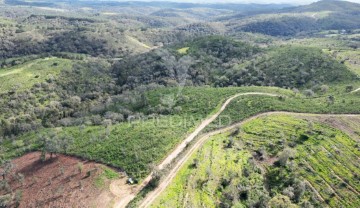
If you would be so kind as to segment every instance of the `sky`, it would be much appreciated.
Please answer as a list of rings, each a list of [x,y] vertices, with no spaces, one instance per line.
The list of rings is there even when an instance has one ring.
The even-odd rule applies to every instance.
[[[313,2],[316,2],[316,0],[169,0],[167,1],[184,2],[205,3],[258,3],[262,4],[277,3],[296,4],[309,4]],[[353,2],[360,3],[360,0],[347,0]],[[145,0],[148,1],[155,1],[153,0]],[[165,1],[167,0],[163,0],[161,1]],[[140,1],[142,0],[138,0]],[[157,0],[159,1],[161,0]]]

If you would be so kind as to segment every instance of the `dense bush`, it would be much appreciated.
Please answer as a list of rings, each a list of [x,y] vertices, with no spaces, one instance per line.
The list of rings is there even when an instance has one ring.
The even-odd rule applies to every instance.
[[[202,38],[189,42],[159,50],[154,51],[125,59],[118,62],[113,66],[113,71],[118,75],[118,83],[132,89],[141,84],[147,84],[154,83],[167,86],[188,85],[199,85],[212,84],[217,74],[222,74],[227,64],[227,68],[235,63],[239,63],[251,57],[260,51],[259,48],[246,43],[238,42],[228,38],[215,36]],[[185,46],[190,47],[188,55],[181,55],[175,50]]]
[[[186,85],[190,86],[209,85],[217,87],[258,85],[259,86],[274,86],[290,88],[302,88],[306,87],[310,88],[326,84],[343,82],[346,80],[350,81],[355,79],[355,75],[348,71],[346,67],[325,54],[319,49],[307,47],[298,47],[292,46],[280,48],[276,48],[265,52],[264,56],[256,58],[259,52],[258,48],[247,44],[230,40],[225,38],[213,37],[199,39],[171,48],[154,51],[127,59],[116,63],[113,68],[118,77],[118,83],[126,89],[132,89],[141,84],[147,84],[154,83],[166,86]],[[181,55],[174,49],[185,47],[189,47],[185,55]]]
[[[243,31],[250,32],[260,33],[268,35],[277,36],[293,36],[301,32],[315,30],[319,29],[317,26],[315,19],[308,17],[297,17],[285,16],[280,18],[269,20],[261,21],[250,23],[246,25],[241,28]]]

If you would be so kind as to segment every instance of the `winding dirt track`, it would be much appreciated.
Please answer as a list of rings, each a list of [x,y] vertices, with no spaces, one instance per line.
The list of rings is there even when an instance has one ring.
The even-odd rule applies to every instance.
[[[170,154],[159,164],[158,169],[161,170],[163,169],[182,153],[188,144],[195,139],[202,130],[216,119],[226,108],[231,101],[236,98],[242,96],[247,96],[260,95],[274,97],[280,96],[280,95],[268,93],[256,92],[251,92],[247,93],[243,93],[237,94],[231,97],[223,104],[218,112],[206,119],[195,129],[193,133],[192,133],[179,145],[175,148],[171,154]],[[120,198],[114,205],[115,208],[121,208],[125,207],[131,200],[135,198],[138,193],[150,182],[152,178],[152,174],[150,174],[141,184],[133,188],[131,192],[122,193],[121,195],[118,194],[120,190],[117,190],[119,186],[119,181],[115,181],[111,184],[110,188],[113,193]],[[146,206],[147,199],[151,199],[153,195],[158,192],[158,188],[154,192],[149,193],[144,202],[144,206]],[[159,187],[162,187],[162,183]],[[170,173],[168,177],[171,175]],[[124,187],[119,188],[122,189]]]
[[[168,174],[161,182],[157,188],[148,194],[142,202],[139,207],[149,207],[154,200],[160,195],[171,182],[186,161],[190,158],[192,154],[202,146],[207,139],[214,135],[226,132],[239,126],[246,122],[257,118],[261,116],[275,114],[295,115],[312,116],[326,116],[330,117],[343,116],[360,116],[358,115],[335,115],[317,114],[299,113],[283,112],[277,111],[279,112],[272,112],[260,114],[247,119],[241,122],[206,134],[201,137],[180,160],[176,163]],[[242,96],[255,95],[259,95],[275,97],[280,96],[276,94],[256,92],[251,92],[247,93],[243,93],[237,94],[231,97],[223,104],[218,112],[205,120],[196,128],[194,132],[189,135],[182,143],[175,148],[173,152],[166,157],[160,164],[157,169],[161,170],[163,169],[168,165],[183,152],[188,144],[196,138],[202,130],[216,119],[226,108],[231,101],[236,98]],[[150,182],[152,178],[152,174],[150,174],[140,185],[132,189],[131,193],[128,192],[121,195],[119,200],[116,203],[114,207],[119,208],[127,207],[126,206],[131,200],[135,198],[138,193]],[[359,89],[353,91],[352,93],[360,91],[360,87]],[[114,189],[116,185],[111,185],[112,189]],[[118,182],[115,180],[114,184]]]
[[[263,116],[277,114],[282,115],[305,116],[310,116],[333,117],[357,117],[360,115],[352,114],[319,114],[299,113],[295,113],[279,111],[274,112],[269,112],[260,114],[249,118],[245,120],[235,124],[203,135],[191,148],[177,163],[164,179],[162,181],[156,189],[151,192],[147,194],[146,198],[144,199],[139,207],[149,207],[154,201],[166,188],[172,181],[182,167],[191,156],[194,153],[212,136],[223,133],[236,128],[247,122]]]
[[[357,89],[351,92],[352,93],[354,93],[360,91],[360,88]]]

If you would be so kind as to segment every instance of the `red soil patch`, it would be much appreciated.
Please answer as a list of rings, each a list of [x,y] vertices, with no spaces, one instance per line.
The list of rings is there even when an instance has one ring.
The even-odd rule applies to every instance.
[[[0,190],[0,195],[10,194],[14,198],[16,191],[22,191],[20,206],[25,208],[32,207],[36,208],[41,207],[97,207],[100,195],[104,199],[111,200],[106,191],[96,188],[94,182],[102,172],[102,165],[72,157],[62,155],[54,156],[51,160],[49,155],[45,162],[40,161],[40,152],[33,152],[25,155],[12,161],[15,166],[14,170],[11,175],[7,178],[13,193]],[[23,174],[25,177],[22,184],[15,176],[19,173]],[[7,206],[15,208],[15,199]],[[102,201],[102,205],[110,203]],[[88,171],[91,172],[90,176],[87,175]],[[108,184],[104,184],[104,187],[108,187]],[[80,172],[79,166],[81,166],[82,171]]]

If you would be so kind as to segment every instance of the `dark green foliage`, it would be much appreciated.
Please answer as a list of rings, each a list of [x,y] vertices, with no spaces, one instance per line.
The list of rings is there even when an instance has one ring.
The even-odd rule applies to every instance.
[[[308,31],[320,29],[317,26],[315,19],[308,17],[298,17],[284,16],[284,17],[251,23],[250,23],[240,28],[244,31],[249,32],[260,33],[268,35],[277,36],[292,36],[304,31]]]
[[[273,195],[286,188],[293,185],[296,176],[295,175],[292,171],[285,167],[269,167],[269,168],[265,175],[265,182],[268,189],[271,193]]]
[[[234,58],[241,59],[250,57],[259,52],[260,52],[260,49],[249,44],[244,42],[235,41],[235,40],[220,36],[209,36],[211,37],[202,38],[183,44],[190,47],[189,53],[199,58],[203,56],[212,56],[215,58],[219,59],[223,62],[228,62]]]
[[[337,100],[332,105],[328,105],[327,98],[323,97],[307,99],[303,98],[287,98],[286,101],[281,101],[274,97],[259,96],[247,97],[242,97],[238,98],[229,104],[229,106],[225,109],[217,120],[213,122],[213,125],[208,127],[208,130],[216,128],[225,127],[221,123],[219,119],[221,116],[225,116],[230,119],[231,123],[235,123],[247,118],[264,112],[279,111],[297,112],[316,113],[322,113],[322,114],[331,112],[332,113],[351,113],[356,114],[360,113],[360,109],[356,105],[360,105],[360,101],[359,96],[350,94],[342,95],[346,102],[344,102]],[[281,145],[275,145],[267,151],[276,154]],[[227,122],[226,125],[230,125]]]
[[[360,17],[360,15],[355,13],[354,14],[342,13],[333,13],[328,16],[323,18],[316,19],[309,17],[297,17],[285,16],[268,20],[257,21],[235,29],[242,30],[247,32],[260,33],[273,36],[291,36],[302,35],[322,30],[340,30],[359,29],[360,25],[359,21],[357,21]]]
[[[72,59],[75,63],[72,68],[62,70],[59,76],[48,78],[23,91],[12,90],[0,93],[0,123],[1,159],[9,159],[29,151],[40,150],[45,158],[45,152],[70,154],[121,168],[136,180],[144,178],[151,170],[148,165],[158,163],[204,118],[212,114],[224,99],[239,92],[256,91],[285,94],[276,98],[254,97],[234,100],[224,112],[234,123],[258,113],[276,110],[327,113],[359,113],[359,102],[358,95],[327,94],[335,83],[351,84],[355,76],[349,72],[345,66],[316,49],[307,47],[275,46],[261,49],[259,45],[254,45],[225,36],[207,36],[214,34],[236,35],[231,30],[242,30],[278,36],[292,36],[322,29],[349,29],[358,27],[358,13],[344,14],[332,13],[325,18],[317,19],[298,15],[294,17],[286,16],[251,23],[239,28],[234,27],[229,23],[202,22],[213,14],[227,11],[205,11],[206,15],[200,15],[193,11],[165,11],[151,12],[146,16],[116,14],[113,18],[100,13],[83,13],[60,16],[47,14],[43,15],[32,15],[37,8],[14,8],[5,7],[0,13],[6,21],[0,18],[0,64],[3,68],[21,64],[32,59],[56,56]],[[235,183],[232,176],[228,176],[220,182],[219,187],[222,191],[220,206],[231,206],[240,199],[248,207],[265,207],[270,199],[268,191],[261,186],[255,187],[251,180],[252,176],[261,177],[261,170],[252,164],[242,171],[246,179]],[[300,201],[304,187],[293,179],[293,173],[287,166],[292,157],[284,156],[277,166],[270,167],[268,178],[269,191],[274,195],[291,186],[284,194],[293,201]],[[263,160],[269,156],[275,156],[285,148],[284,139],[279,139],[276,143],[254,150],[257,159]],[[251,87],[247,88],[220,88],[253,85],[305,89],[309,99],[292,97],[290,93],[283,90]],[[239,131],[224,141],[221,148],[230,150],[237,146],[235,136]],[[309,140],[308,132],[290,141],[293,147],[301,145]],[[193,19],[177,20],[172,17],[181,18],[182,13],[198,16]],[[144,192],[157,186],[159,178],[158,174]],[[266,46],[277,39],[260,36]],[[200,188],[207,184],[205,179],[197,181]],[[104,172],[110,178],[117,178],[112,172]],[[191,168],[198,169],[199,161],[195,161]],[[220,118],[212,128],[221,127]],[[313,98],[318,92],[325,97]],[[201,23],[196,23],[196,18],[202,19]],[[186,48],[185,53],[177,51]],[[200,87],[206,85],[218,88]],[[240,14],[241,19],[247,14]]]
[[[239,63],[244,60],[251,57],[261,50],[257,47],[253,46],[249,44],[236,41],[230,38],[215,36],[211,36],[199,39],[159,50],[152,51],[148,53],[128,58],[120,61],[114,65],[113,69],[118,77],[118,83],[128,88],[132,89],[141,84],[158,84],[166,86],[189,85],[196,85],[214,84],[218,76],[224,74],[224,65],[230,62],[235,63]],[[190,47],[188,55],[181,56],[176,50],[182,47]]]
[[[133,89],[138,86],[145,84],[171,86],[185,85],[189,86],[210,85],[218,87],[235,86],[247,86],[251,85],[266,86],[272,86],[296,88],[312,87],[327,84],[354,80],[357,77],[351,73],[346,67],[316,48],[291,46],[287,47],[276,48],[266,51],[262,58],[258,58],[254,59],[255,55],[259,53],[260,49],[245,43],[239,42],[226,38],[216,36],[212,37],[203,38],[166,49],[154,51],[127,59],[116,63],[113,68],[118,77],[118,84],[122,85],[126,89]],[[186,55],[180,55],[175,49],[186,47],[189,48]]]
[[[268,56],[260,59],[254,65],[238,71],[234,71],[232,75],[229,74],[230,82],[235,82],[239,85],[245,85],[252,84],[257,85],[286,87],[297,88],[310,87],[324,83],[332,83],[341,82],[345,80],[354,80],[356,76],[347,70],[345,66],[340,64],[336,61],[326,55],[319,49],[304,47],[283,47],[270,52]]]
[[[243,31],[260,33],[275,36],[290,36],[310,34],[317,31],[324,30],[347,30],[360,28],[360,22],[358,21],[360,17],[360,8],[359,4],[343,1],[328,1],[324,0],[308,5],[292,8],[287,8],[282,10],[282,12],[287,14],[280,17],[255,21],[239,27],[235,30],[243,30]],[[314,18],[316,15],[309,17],[305,15],[301,15],[301,13],[308,12],[325,12],[331,12],[324,17],[318,18]],[[298,16],[289,16],[288,13],[294,13]]]
[[[90,62],[86,64],[75,64],[72,69],[62,71],[58,78],[54,79],[49,79],[45,82],[36,84],[32,89],[21,92],[16,92],[5,94],[0,94],[0,114],[1,126],[0,131],[2,135],[6,136],[15,135],[30,131],[35,130],[41,127],[52,127],[56,125],[68,126],[75,125],[80,125],[85,122],[80,119],[76,119],[87,115],[91,118],[90,112],[96,107],[92,107],[104,102],[109,97],[108,93],[115,94],[116,90],[115,85],[111,85],[111,78],[107,70],[106,62]],[[97,119],[98,121],[94,118],[93,123],[101,124],[103,119]],[[114,115],[108,115],[111,119],[118,120]]]
[[[3,49],[0,53],[0,59],[12,58],[17,57],[33,55],[50,54],[55,55],[56,53],[63,52],[84,54],[88,54],[94,56],[98,56],[100,55],[111,56],[116,54],[107,46],[107,41],[103,39],[99,38],[94,38],[86,36],[86,34],[80,31],[71,31],[69,32],[60,33],[54,36],[43,42],[35,42],[19,39],[9,43],[3,44]]]

